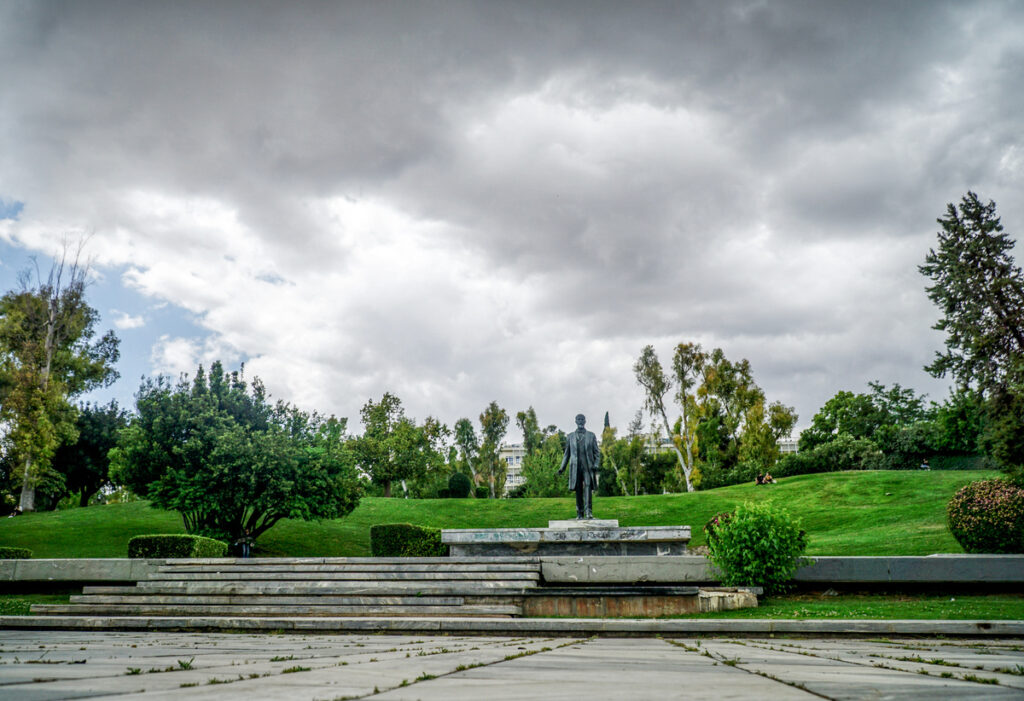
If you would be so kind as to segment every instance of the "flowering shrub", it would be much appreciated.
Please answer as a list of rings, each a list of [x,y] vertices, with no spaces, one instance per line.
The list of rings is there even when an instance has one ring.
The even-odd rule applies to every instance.
[[[1024,553],[1024,489],[1002,479],[993,479],[970,483],[959,490],[948,503],[948,522],[951,533],[967,553]]]
[[[787,511],[767,503],[756,504],[745,503],[734,512],[715,515],[704,527],[711,560],[722,572],[722,583],[728,586],[762,586],[767,593],[784,591],[793,574],[801,563],[801,556],[807,547],[807,537]]]

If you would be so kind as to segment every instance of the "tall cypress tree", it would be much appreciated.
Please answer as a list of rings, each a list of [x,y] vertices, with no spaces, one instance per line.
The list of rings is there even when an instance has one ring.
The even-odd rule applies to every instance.
[[[1005,234],[993,201],[983,204],[975,193],[969,191],[958,206],[949,203],[946,216],[939,219],[938,248],[930,250],[919,271],[934,282],[926,291],[944,315],[933,328],[946,332],[945,348],[926,369],[937,378],[950,373],[961,388],[975,388],[985,400],[988,425],[981,439],[985,449],[1018,479],[1024,473],[1024,276],[1011,254],[1015,241]]]

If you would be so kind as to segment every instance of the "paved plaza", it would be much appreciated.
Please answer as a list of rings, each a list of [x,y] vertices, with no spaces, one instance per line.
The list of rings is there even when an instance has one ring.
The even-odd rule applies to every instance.
[[[995,639],[711,638],[610,638],[351,635],[138,633],[0,630],[0,698],[27,701],[82,698],[269,699],[487,700],[524,699],[803,699],[926,698],[985,699],[1024,698],[1024,640]]]

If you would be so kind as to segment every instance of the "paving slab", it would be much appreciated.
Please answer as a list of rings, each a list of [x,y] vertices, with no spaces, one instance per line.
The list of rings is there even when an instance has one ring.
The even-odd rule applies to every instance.
[[[1024,665],[1024,638],[972,640],[921,639],[729,638],[575,638],[532,636],[367,635],[130,633],[0,630],[0,698],[48,700],[84,698],[224,700],[371,698],[389,701],[485,699],[489,701],[552,699],[671,699],[694,698],[779,700],[784,699],[939,698],[980,699],[1024,698],[1024,689],[1012,685],[1021,675],[967,670],[969,664]],[[950,663],[933,667],[958,675],[953,678],[892,665],[890,657],[918,654]],[[959,678],[974,673],[979,680],[996,679],[997,684]]]
[[[0,632],[6,629],[134,630],[274,631],[412,633],[466,635],[631,636],[745,635],[766,636],[776,635],[927,636],[1024,637],[1024,621],[980,620],[959,620],[717,619],[705,618],[649,619],[460,617],[288,617],[272,616],[254,617],[232,616],[0,616]]]

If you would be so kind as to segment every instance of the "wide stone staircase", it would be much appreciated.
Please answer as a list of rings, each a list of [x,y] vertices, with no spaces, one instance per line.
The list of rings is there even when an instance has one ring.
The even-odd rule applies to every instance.
[[[525,592],[537,587],[541,576],[539,559],[524,557],[463,558],[292,558],[164,560],[147,579],[130,586],[87,586],[66,605],[32,605],[33,615],[112,617],[144,616],[241,617],[415,617],[419,616],[472,617],[521,617]]]

